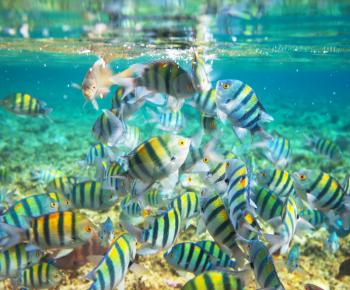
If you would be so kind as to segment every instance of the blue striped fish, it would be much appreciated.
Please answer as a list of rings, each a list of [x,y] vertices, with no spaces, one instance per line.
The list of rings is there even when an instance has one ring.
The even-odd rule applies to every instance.
[[[118,194],[115,191],[104,189],[102,183],[95,181],[86,181],[80,183],[74,184],[72,192],[68,196],[74,208],[79,209],[104,210],[111,208],[116,202],[118,198]]]
[[[259,185],[268,188],[277,195],[282,197],[286,197],[295,193],[292,176],[286,171],[278,169],[267,168],[256,174],[256,178]]]
[[[338,161],[342,159],[342,154],[340,149],[338,145],[334,142],[325,138],[314,137],[310,138],[307,138],[308,143],[314,151],[327,157],[332,160],[334,160]]]
[[[136,239],[129,234],[125,233],[118,237],[110,247],[102,259],[96,267],[89,273],[87,277],[93,281],[93,282],[89,289],[92,290],[112,290],[117,288],[122,289],[124,288],[124,280],[129,268],[130,263],[134,261],[136,254]]]
[[[47,189],[51,191],[57,192],[65,195],[70,193],[73,187],[73,186],[77,181],[76,177],[70,176],[60,176],[55,178],[47,184]]]
[[[52,181],[56,178],[62,176],[63,174],[60,170],[52,169],[39,169],[31,171],[31,180],[37,182],[41,182],[46,184]]]
[[[255,278],[259,286],[263,289],[267,289],[284,290],[284,287],[281,282],[277,274],[272,257],[268,249],[261,241],[257,240],[251,240],[247,241],[249,250],[249,258],[250,264],[254,272]]]
[[[49,114],[52,110],[52,108],[48,108],[45,102],[42,101],[26,93],[14,93],[0,100],[0,106],[4,108],[5,110],[14,114],[20,115],[35,116],[45,116]]]
[[[216,94],[216,89],[214,88],[210,88],[210,89],[198,92],[193,96],[192,101],[193,105],[204,115],[208,117],[216,117],[217,115]]]
[[[190,242],[186,242],[184,243],[180,243],[175,245],[167,251],[164,255],[165,260],[173,267],[176,269],[185,271],[190,272],[196,274],[196,275],[216,268],[216,260],[209,253],[199,246],[194,243]]]
[[[124,178],[119,178],[123,176],[127,173],[128,168],[127,163],[124,163],[124,161],[118,160],[116,161],[110,162],[107,166],[104,176],[103,187],[107,189],[114,190],[121,192],[125,191],[127,185]]]
[[[19,279],[19,284],[24,287],[31,289],[41,289],[58,286],[63,279],[63,275],[54,265],[47,263],[39,263],[28,268],[21,273]]]
[[[20,271],[37,263],[38,263],[43,256],[43,252],[39,250],[26,250],[27,244],[20,243],[3,251],[0,251],[0,281],[9,278],[16,278],[20,272]]]
[[[267,114],[264,108],[251,87],[244,83],[238,80],[221,80],[217,82],[216,89],[216,103],[219,110],[219,116],[223,121],[227,118],[230,120],[237,135],[240,139],[243,139],[248,130],[253,134],[257,132],[263,133],[260,123],[265,122],[269,122],[273,120],[273,118]]]
[[[279,217],[283,217],[282,216],[284,205],[283,201],[273,192],[267,188],[261,187],[256,187],[254,190],[254,195],[253,200],[256,205],[257,206],[255,210],[259,217],[266,221]]]
[[[82,166],[91,165],[97,165],[103,159],[107,158],[110,155],[109,150],[106,146],[101,143],[97,143],[99,144],[92,145],[89,149],[84,160],[78,162],[78,164]]]
[[[229,272],[219,271],[209,271],[204,273],[203,273],[196,276],[192,279],[187,282],[181,289],[182,290],[239,290],[243,290],[244,288],[243,282],[238,278],[237,278],[235,274],[230,274]]]
[[[176,208],[179,210],[181,217],[182,221],[185,221],[194,217],[198,215],[200,211],[199,206],[199,198],[197,193],[195,192],[186,192],[174,198],[170,203],[168,207],[169,209],[172,208]]]
[[[310,224],[317,229],[328,222],[328,218],[327,217],[322,211],[311,209],[304,209],[306,210],[301,210],[299,213],[300,218],[301,218]]]
[[[223,267],[224,268],[235,268],[236,266],[236,261],[229,256],[226,252],[224,252],[216,242],[209,240],[204,240],[196,242],[196,244],[207,252],[217,260],[217,266]]]
[[[128,119],[134,113],[140,109],[143,105],[146,99],[142,98],[137,97],[137,91],[135,95],[135,91],[131,91],[129,94],[125,95],[125,88],[121,87],[119,87],[115,92],[114,96],[112,100],[112,110],[114,109],[119,113],[117,114],[122,116],[124,120]]]
[[[299,267],[300,249],[300,248],[299,244],[294,244],[289,251],[288,254],[286,262],[286,267],[289,273],[293,272],[293,271]]]
[[[155,127],[161,130],[177,133],[183,130],[185,126],[186,120],[185,122],[185,117],[181,110],[173,111],[169,110],[162,112],[155,112],[149,109],[148,110],[149,114],[150,112],[151,118],[146,122],[151,123],[155,123],[156,125]]]

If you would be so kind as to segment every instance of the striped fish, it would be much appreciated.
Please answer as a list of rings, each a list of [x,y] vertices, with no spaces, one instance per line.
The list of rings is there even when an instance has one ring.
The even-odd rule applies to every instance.
[[[135,148],[140,144],[141,136],[141,132],[139,128],[134,126],[126,125],[125,126],[125,132],[122,144],[123,147],[121,148],[125,148],[129,150],[133,150]],[[120,146],[121,145],[118,145],[118,149]]]
[[[52,213],[33,218],[30,221],[30,229],[23,230],[0,222],[0,229],[8,235],[8,238],[0,240],[0,245],[2,249],[6,249],[20,242],[27,241],[42,249],[63,248],[73,248],[76,246],[83,244],[91,238],[95,231],[95,229],[92,223],[88,218],[81,214],[70,211],[63,212]]]
[[[314,151],[329,158],[329,159],[338,161],[342,159],[342,154],[340,149],[338,145],[334,142],[328,139],[322,138],[315,137],[311,138],[307,138],[308,143]]]
[[[143,87],[148,91],[156,93],[164,93],[179,99],[190,98],[195,92],[195,90],[192,79],[190,74],[184,70],[181,66],[172,61],[157,61],[146,64],[135,64],[123,72],[113,77],[114,84],[126,86],[126,95],[136,87]],[[138,77],[129,79],[134,75]]]
[[[192,279],[187,282],[180,290],[228,290],[226,289],[233,290],[243,290],[244,288],[243,282],[234,275],[227,272],[213,271],[209,271],[196,276]]]
[[[249,254],[249,258],[250,264],[254,272],[255,279],[260,287],[264,289],[270,289],[283,290],[284,288],[277,274],[272,257],[270,254],[269,250],[261,241],[257,240],[248,241]]]
[[[226,177],[229,181],[228,186],[226,191],[226,195],[228,200],[229,212],[230,219],[235,229],[243,238],[248,239],[256,238],[258,232],[260,228],[255,218],[250,211],[250,202],[251,198],[250,187],[251,180],[250,179],[250,174],[246,165],[244,162],[238,159],[230,159],[227,163],[226,173]]]
[[[62,176],[54,178],[52,181],[49,182],[47,186],[48,190],[53,191],[67,195],[68,194],[71,192],[74,185],[77,181],[77,180],[75,177],[71,176]]]
[[[110,163],[109,164],[106,169],[104,176],[104,180],[103,184],[105,188],[107,188],[115,190],[119,192],[124,190],[126,185],[124,180],[121,178],[117,178],[126,174],[128,169],[127,163],[122,162],[119,160]]]
[[[179,110],[175,111],[169,110],[162,112],[155,112],[149,109],[148,110],[148,111],[151,116],[151,118],[146,122],[151,123],[155,123],[157,128],[161,130],[167,131],[175,133],[179,132],[184,129],[185,125],[185,117],[183,113]]]
[[[104,189],[101,182],[93,181],[86,181],[84,182],[78,183],[74,185],[71,194],[68,196],[74,208],[78,209],[85,208],[83,209],[100,210],[105,210],[111,208],[116,202],[118,198],[118,194],[114,191]]]
[[[157,252],[161,249],[167,249],[173,245],[177,238],[179,234],[181,226],[181,214],[177,208],[173,208],[164,213],[159,215],[155,217],[153,222],[149,226],[147,229],[141,231],[138,237],[138,240],[145,244],[138,252],[140,255],[149,254]]]
[[[207,116],[203,114],[202,114],[200,118],[201,122],[201,126],[205,133],[209,135],[213,133],[217,130],[217,126],[216,117]]]
[[[216,242],[208,240],[204,240],[196,242],[196,246],[197,245],[207,252],[217,260],[217,266],[225,268],[235,268],[236,266],[236,261],[232,259],[229,255],[224,252]]]
[[[143,201],[145,204],[146,205],[153,207],[158,207],[156,208],[162,207],[166,204],[167,200],[167,194],[164,194],[160,189],[154,188],[149,189],[147,192],[144,196]]]
[[[318,210],[310,209],[304,209],[306,210],[301,210],[299,213],[300,218],[301,218],[316,228],[320,228],[320,227],[328,222],[328,219],[326,215],[322,212]]]
[[[52,108],[47,108],[44,102],[26,93],[15,93],[6,97],[0,101],[0,106],[4,108],[7,111],[18,115],[37,116],[45,116],[49,114],[52,110]]]
[[[56,178],[62,176],[63,174],[60,170],[52,169],[37,169],[39,170],[35,170],[31,171],[31,180],[37,182],[41,182],[46,184],[52,181]]]
[[[180,184],[183,189],[187,191],[192,191],[199,192],[206,188],[207,187],[205,184],[203,179],[204,179],[201,175],[193,173],[188,173],[186,174],[182,174],[180,177]]]
[[[253,134],[257,132],[262,132],[262,128],[260,127],[260,123],[265,122],[269,122],[273,120],[273,118],[267,114],[252,88],[239,80],[221,80],[217,82],[216,89],[216,103],[219,110],[219,115],[221,119],[229,118],[237,135],[241,139],[243,139],[248,129]]]
[[[195,192],[186,192],[182,194],[173,199],[170,203],[167,209],[176,208],[179,210],[181,216],[181,220],[184,221],[192,218],[198,215],[200,211],[199,204],[199,198],[197,193]]]
[[[23,271],[20,276],[19,280],[19,284],[24,287],[31,288],[40,289],[52,287],[59,285],[62,280],[63,280],[63,276],[61,272],[54,265],[47,263],[41,263],[32,266]]]
[[[92,131],[93,134],[98,141],[106,145],[112,146],[116,143],[123,133],[123,124],[121,120],[115,116],[118,114],[117,110],[103,110],[103,113],[98,117],[93,126]]]
[[[124,287],[124,278],[128,271],[129,265],[134,261],[136,254],[136,239],[129,234],[125,233],[118,237],[108,250],[101,261],[99,263],[88,275],[89,279],[93,280],[93,282],[89,289],[92,290],[112,290],[117,288],[122,290]]]
[[[78,163],[81,165],[94,165],[98,164],[101,160],[108,157],[109,153],[109,152],[106,146],[105,146],[101,143],[97,143],[99,144],[92,145],[88,151],[84,160]]]
[[[32,195],[24,198],[16,202],[9,208],[3,214],[0,218],[0,221],[9,225],[21,228],[26,228],[29,226],[28,222],[28,218],[34,218],[43,215],[51,213],[58,212],[60,208],[58,201],[54,199],[49,194],[43,193],[45,194]]]
[[[257,207],[255,211],[259,216],[261,218],[266,221],[268,221],[274,218],[278,217],[282,217],[283,210],[284,206],[283,202],[275,193],[268,189],[263,187],[256,187],[254,190],[254,195],[253,200]]]
[[[196,274],[196,275],[216,268],[215,260],[210,254],[200,247],[194,243],[190,242],[186,242],[184,243],[180,243],[175,245],[164,254],[164,258],[171,266],[179,270],[190,272]]]
[[[229,215],[222,200],[216,193],[212,193],[207,196],[201,196],[200,201],[201,210],[204,221],[206,228],[215,241],[220,245],[224,246],[229,249],[233,250],[237,248],[236,237],[236,232],[230,220]]]
[[[344,206],[343,202],[344,202],[345,193],[338,181],[333,177],[327,173],[315,170],[309,170],[305,169],[294,173],[293,176],[295,188],[299,194],[310,203],[312,204],[314,208],[325,211],[334,210],[341,210]]]
[[[156,180],[164,178],[177,171],[184,162],[188,153],[190,145],[190,139],[176,135],[161,135],[163,136],[152,137],[135,148],[128,156],[128,164],[129,172],[132,176],[141,180],[146,183],[152,183]]]
[[[291,176],[287,171],[278,169],[268,168],[267,168],[258,173],[256,176],[258,184],[269,189],[279,196],[284,197],[286,197],[290,195],[293,195],[295,192],[293,184],[293,180]]]
[[[27,244],[20,243],[3,251],[0,251],[0,280],[3,280],[7,278],[13,278],[17,277],[20,271],[34,264],[38,263],[43,256],[43,253],[39,250],[26,250]]]
[[[128,94],[124,96],[125,92],[125,90],[123,87],[119,87],[115,92],[114,96],[112,100],[112,110],[115,109],[118,113],[122,115],[124,120],[128,119],[131,116],[142,107],[145,101],[145,99],[143,98],[139,98],[135,95],[135,91],[133,91]]]
[[[109,246],[112,241],[114,238],[114,226],[112,220],[108,217],[105,222],[103,222],[100,229],[98,233],[98,235],[100,242],[101,246],[106,247],[104,246]]]
[[[288,271],[288,273],[291,273],[299,267],[300,250],[300,246],[298,244],[294,244],[290,250],[289,250],[286,262],[286,267]]]
[[[142,215],[143,213],[143,207],[141,206],[141,202],[137,200],[133,200],[129,194],[128,196],[127,196],[121,200],[120,207],[127,215],[134,217],[138,217]]]
[[[198,52],[195,52],[193,56],[192,63],[192,69],[193,81],[197,90],[199,91],[203,91],[208,90],[211,86],[209,78],[209,72],[206,66],[204,59],[202,58],[202,54]]]
[[[58,211],[65,211],[70,210],[72,209],[72,205],[69,199],[63,194],[56,192],[49,192],[47,193],[52,200],[58,204]]]
[[[268,160],[272,163],[277,167],[282,169],[286,167],[289,164],[291,156],[291,145],[290,140],[286,138],[281,136],[278,136],[271,138],[266,141],[262,142],[261,145],[264,149],[264,153]]]
[[[215,87],[204,91],[201,91],[195,94],[192,99],[193,104],[202,114],[203,115],[209,117],[216,117],[217,113],[216,96],[216,91]]]

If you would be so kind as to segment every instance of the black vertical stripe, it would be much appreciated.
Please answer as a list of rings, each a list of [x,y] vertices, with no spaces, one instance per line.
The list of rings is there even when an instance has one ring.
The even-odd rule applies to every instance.
[[[71,238],[73,241],[77,239],[76,232],[76,214],[73,212],[69,212],[68,218],[69,216],[71,219]]]
[[[168,239],[170,238],[169,235],[169,217],[168,213],[166,214],[165,214],[163,219],[164,221],[163,236],[162,245],[164,248],[167,244]]]
[[[64,236],[64,225],[65,217],[64,213],[60,212],[59,216],[58,225],[58,231],[59,241],[61,246],[64,246],[64,241],[65,243]]]
[[[52,215],[47,215],[43,217],[44,227],[44,237],[46,245],[50,246],[51,244],[50,236],[49,219],[51,216]]]

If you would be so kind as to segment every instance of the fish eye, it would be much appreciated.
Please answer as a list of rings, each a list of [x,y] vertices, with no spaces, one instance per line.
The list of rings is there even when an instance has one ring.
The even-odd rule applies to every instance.
[[[208,163],[209,159],[206,157],[204,157],[203,160],[204,163]]]
[[[96,86],[94,85],[91,87],[94,89],[96,89]]]
[[[300,180],[304,181],[306,178],[306,176],[304,175],[300,175]]]
[[[229,162],[226,162],[226,168],[229,168],[230,164]]]
[[[57,206],[56,202],[51,202],[50,205],[51,209],[52,208],[58,207]]]
[[[230,84],[226,83],[225,82],[222,86],[224,90],[225,88],[225,90],[230,88]]]
[[[70,205],[70,201],[68,200],[66,200],[65,203],[66,205]]]
[[[185,140],[184,139],[180,139],[178,143],[180,147],[181,146],[184,146],[185,144]]]
[[[40,251],[36,251],[35,255],[37,256],[35,257],[40,257],[41,256],[41,252]]]
[[[267,176],[266,172],[262,172],[261,174],[264,178],[265,177]]]
[[[188,177],[188,182],[192,182],[192,177]]]
[[[86,226],[85,229],[86,232],[91,233],[92,231],[92,227],[90,226]]]

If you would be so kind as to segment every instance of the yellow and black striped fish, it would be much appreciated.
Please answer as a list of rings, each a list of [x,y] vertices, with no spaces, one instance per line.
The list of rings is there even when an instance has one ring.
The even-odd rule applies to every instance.
[[[209,117],[216,117],[217,114],[216,109],[217,111],[216,101],[215,103],[216,97],[216,90],[217,89],[213,88],[208,90],[199,92],[194,95],[192,99],[193,100],[193,104],[202,114],[203,115]]]
[[[86,182],[76,183],[73,187],[71,194],[68,196],[74,208],[80,209],[82,208],[94,210],[105,210],[113,206],[116,202],[118,198],[117,192],[111,190],[107,190],[103,188],[102,183],[95,181],[84,181]]]
[[[6,249],[22,241],[26,241],[42,249],[63,248],[73,248],[76,246],[83,244],[91,238],[95,232],[94,226],[88,218],[80,213],[76,213],[71,211],[67,211],[61,212],[52,213],[34,218],[31,219],[29,229],[20,229],[0,222],[0,230],[7,235],[7,236],[0,240],[0,245],[2,249]]]
[[[89,290],[95,290],[116,289],[116,287],[123,289],[124,281],[125,276],[128,270],[129,266],[135,258],[136,254],[136,239],[129,234],[125,233],[118,237],[106,253],[103,258],[98,265],[93,271],[88,274],[88,278],[94,281]]]
[[[24,287],[31,288],[40,289],[52,287],[56,286],[60,283],[63,278],[62,273],[54,265],[47,263],[39,263],[28,268],[21,273],[19,280],[19,284]]]
[[[328,139],[324,138],[312,137],[314,138],[307,138],[307,140],[312,149],[318,153],[323,155],[329,158],[329,159],[338,161],[342,159],[342,154],[340,149],[338,145],[334,142]]]
[[[77,181],[77,180],[75,177],[71,176],[62,176],[54,178],[52,181],[49,182],[47,186],[48,190],[61,193],[62,194],[68,195],[72,190],[74,185]]]
[[[28,94],[24,93],[16,93],[11,95],[10,95],[0,101],[0,105],[6,110],[12,113],[20,115],[37,116],[44,116],[49,114],[52,110],[52,108],[47,108],[45,103],[34,97]]]
[[[196,276],[192,279],[187,282],[180,290],[227,290],[225,289],[234,290],[243,290],[244,288],[243,282],[234,275],[228,272],[212,271],[207,272],[203,273]]]
[[[184,162],[188,153],[190,145],[190,139],[177,135],[163,135],[161,136],[153,137],[147,140],[135,148],[128,156],[128,166],[129,172],[132,176],[141,180],[147,183],[151,183],[156,180],[161,179],[177,171]]]
[[[17,277],[20,271],[34,264],[38,263],[43,256],[43,253],[39,250],[26,250],[27,244],[20,243],[3,251],[0,251],[0,280],[8,278],[13,278]]]
[[[182,221],[183,220],[190,219],[199,214],[200,209],[199,208],[199,198],[197,193],[195,192],[186,192],[182,194],[173,199],[169,205],[169,209],[172,208],[177,208],[180,212]]]

